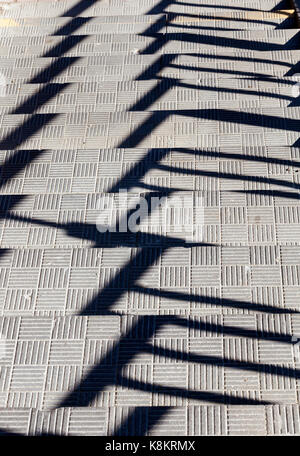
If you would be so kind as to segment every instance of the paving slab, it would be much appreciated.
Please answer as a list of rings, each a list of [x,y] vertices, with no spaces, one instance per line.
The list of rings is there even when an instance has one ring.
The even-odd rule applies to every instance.
[[[298,392],[296,378],[299,364],[293,361],[293,345],[291,337],[284,332],[294,324],[299,325],[299,318],[280,316],[276,318],[276,331],[272,323],[273,317],[264,315],[223,315],[216,313],[199,316],[182,313],[177,315],[143,316],[126,316],[52,317],[5,317],[1,319],[1,327],[6,337],[7,350],[1,361],[1,366],[5,373],[1,394],[1,407],[20,409],[31,407],[43,415],[43,411],[62,412],[59,406],[75,405],[87,399],[95,413],[103,411],[103,406],[134,407],[166,406],[173,395],[173,406],[179,403],[184,407],[214,403],[236,404],[244,398],[247,404],[242,410],[245,414],[248,406],[259,400],[266,404],[296,405]],[[72,392],[82,375],[86,379],[77,395],[72,398]],[[140,324],[138,333],[130,333],[130,328]],[[139,384],[137,391],[132,391],[129,386],[135,382]],[[120,336],[123,341],[117,346]],[[62,404],[63,396],[68,399]],[[125,359],[127,367],[122,367]],[[249,340],[245,342],[246,333]]]
[[[66,38],[59,36],[26,36],[4,37],[0,39],[1,50],[0,57],[11,57],[27,55],[38,56],[80,56],[106,54],[104,55],[130,53],[141,54],[187,52],[207,51],[216,53],[236,50],[262,51],[267,52],[275,51],[294,50],[298,49],[300,42],[299,31],[291,30],[273,30],[268,34],[264,31],[257,32],[223,31],[215,32],[210,30],[205,33],[181,33],[173,32],[152,34],[151,36],[141,34],[136,35],[125,33],[112,33],[85,35],[76,35]]]
[[[250,108],[246,111],[234,107],[225,109],[210,109],[184,110],[175,112],[165,111],[145,112],[141,111],[112,113],[108,112],[51,114],[36,114],[32,117],[28,114],[4,114],[0,116],[0,133],[3,139],[0,144],[0,149],[31,148],[50,148],[58,142],[62,148],[71,148],[70,144],[74,144],[73,148],[91,148],[100,147],[105,148],[158,147],[195,147],[226,146],[230,140],[232,145],[265,145],[269,146],[286,145],[296,145],[298,139],[300,107],[274,108],[267,107]]]
[[[139,35],[127,34],[107,34],[97,35],[76,35],[65,38],[58,36],[32,37],[23,37],[3,38],[1,48],[0,57],[12,57],[17,55],[21,56],[25,54],[29,56],[79,56],[115,55],[126,54],[138,54],[142,53],[153,54],[156,52],[162,52],[165,42],[165,38],[163,34],[157,34],[151,37]]]
[[[25,82],[37,83],[50,82],[77,82],[109,80],[115,80],[152,79],[157,76],[162,76],[166,78],[193,79],[216,74],[219,78],[248,77],[280,77],[292,75],[299,72],[299,59],[300,51],[296,50],[267,52],[239,50],[235,51],[227,50],[223,53],[217,54],[208,50],[202,52],[181,54],[181,53],[137,55],[133,54],[104,55],[80,57],[37,57],[1,58],[1,71],[6,83]]]
[[[47,8],[44,2],[17,2],[2,6],[2,15],[15,18],[36,16],[43,17],[68,16],[75,16],[80,15],[88,17],[95,16],[128,15],[140,14],[138,15],[156,14],[164,12],[169,12],[186,13],[199,16],[201,9],[207,13],[208,6],[212,14],[216,13],[221,15],[240,13],[256,15],[260,16],[260,11],[267,12],[277,8],[280,4],[279,0],[250,1],[252,2],[236,1],[230,5],[221,5],[217,2],[201,1],[200,6],[198,1],[188,2],[160,2],[156,0],[149,0],[124,2],[119,0],[102,0],[100,3],[95,0],[85,1],[66,0],[64,1],[56,1],[47,3]],[[279,15],[281,14],[271,12],[269,14]]]
[[[142,33],[151,35],[152,33],[165,32],[166,28],[165,22],[168,13],[164,14],[159,14],[139,16],[130,15],[118,16],[68,17],[57,17],[41,18],[30,17],[14,19],[9,17],[5,17],[0,20],[0,36],[6,37],[11,36],[35,36],[56,35],[60,36],[71,35],[110,33]],[[248,20],[241,18],[232,18],[232,16],[218,19],[204,16],[199,18],[199,16],[168,14],[168,32],[173,33],[186,32],[200,34],[210,31],[239,31],[262,32],[266,33],[279,32],[285,33],[290,31],[294,31],[295,21],[293,15],[285,15],[285,20],[280,16],[281,23],[273,22],[274,17],[278,22],[278,15],[272,15],[263,20],[263,16],[259,19]]]

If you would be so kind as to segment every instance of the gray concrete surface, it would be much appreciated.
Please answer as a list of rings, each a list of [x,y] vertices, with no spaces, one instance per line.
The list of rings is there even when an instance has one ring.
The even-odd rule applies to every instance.
[[[275,0],[253,1],[247,0],[178,2],[153,0],[83,0],[45,1],[1,3],[0,32],[0,359],[0,433],[11,432],[28,435],[299,435],[300,313],[300,220],[299,77],[300,36],[292,5]],[[122,220],[132,215],[132,208],[123,207],[118,190],[126,188],[131,202],[148,202],[155,196],[177,201],[165,219],[150,210],[137,231],[100,233],[99,222],[107,196],[114,205],[110,213]],[[181,226],[175,212],[182,202],[192,202],[193,227],[201,228],[201,236],[187,234],[189,219],[186,211]]]

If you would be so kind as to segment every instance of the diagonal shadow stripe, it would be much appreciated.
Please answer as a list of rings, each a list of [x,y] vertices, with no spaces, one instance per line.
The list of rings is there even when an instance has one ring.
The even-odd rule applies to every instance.
[[[279,365],[246,361],[242,361],[234,359],[209,355],[205,356],[191,353],[187,353],[166,348],[165,347],[161,348],[146,342],[142,346],[144,352],[154,355],[162,356],[173,359],[183,361],[199,364],[217,366],[221,367],[226,366],[236,369],[248,370],[254,372],[258,372],[265,371],[271,374],[274,373],[283,377],[294,378],[300,378],[300,369],[296,369]],[[280,366],[280,374],[277,372]]]
[[[153,295],[154,296],[158,295],[172,300],[184,301],[182,302],[188,301],[201,304],[205,303],[212,306],[231,307],[238,309],[243,309],[252,311],[276,314],[298,314],[299,312],[293,309],[289,309],[279,308],[275,306],[259,304],[255,304],[251,302],[238,300],[214,297],[213,298],[205,295],[186,294],[179,291],[174,292],[167,290],[159,290],[148,287],[147,288],[140,286],[135,285],[134,290]]]

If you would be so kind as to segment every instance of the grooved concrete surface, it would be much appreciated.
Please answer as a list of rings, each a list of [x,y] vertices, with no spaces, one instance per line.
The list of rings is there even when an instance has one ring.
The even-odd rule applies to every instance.
[[[274,0],[190,0],[68,0],[0,3],[0,248],[0,432],[33,435],[300,435],[300,261],[300,133],[299,78],[300,37],[291,3]],[[99,232],[99,215],[104,211],[103,200],[113,202],[112,216],[127,220],[133,210],[122,206],[119,189],[127,190],[131,203],[148,202],[154,197],[193,203],[193,224],[201,227],[201,238],[188,235],[177,223],[175,205],[163,224],[155,210],[140,222],[138,232]]]

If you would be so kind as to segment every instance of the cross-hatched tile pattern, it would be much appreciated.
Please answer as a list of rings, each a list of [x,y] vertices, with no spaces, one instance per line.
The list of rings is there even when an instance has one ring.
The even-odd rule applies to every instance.
[[[151,436],[242,435],[300,435],[300,357],[298,343],[300,336],[300,197],[299,87],[298,83],[300,44],[297,16],[291,4],[272,0],[232,0],[223,5],[216,1],[124,0],[40,0],[0,5],[0,434],[51,435],[147,435]],[[202,229],[191,235],[182,228],[191,221],[187,216],[179,227],[176,206],[162,219],[163,203],[173,199],[192,203],[192,224]],[[111,203],[110,217],[119,223],[105,231],[101,214],[105,200]],[[145,203],[148,211],[141,213],[137,230],[120,229]]]

